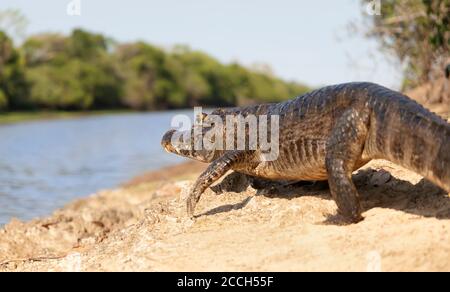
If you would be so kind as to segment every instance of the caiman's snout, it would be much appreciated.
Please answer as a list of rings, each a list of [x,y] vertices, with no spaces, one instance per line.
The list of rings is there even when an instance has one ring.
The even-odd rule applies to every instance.
[[[167,152],[172,153],[176,153],[176,151],[172,144],[172,137],[174,133],[177,130],[169,130],[169,131],[165,133],[161,141],[161,144],[162,146]]]

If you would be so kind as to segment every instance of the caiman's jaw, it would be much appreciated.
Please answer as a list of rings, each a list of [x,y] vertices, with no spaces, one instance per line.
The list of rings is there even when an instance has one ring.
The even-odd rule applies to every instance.
[[[161,144],[164,149],[168,152],[170,153],[179,154],[178,152],[172,144],[172,141],[171,141],[173,134],[177,130],[169,130],[169,131],[165,133],[161,141]]]
[[[170,130],[165,133],[161,141],[162,146],[167,152],[179,155],[188,158],[207,163],[212,162],[215,158],[215,151],[202,150],[184,149],[180,149],[172,143],[172,138],[174,133],[176,133],[176,130]]]

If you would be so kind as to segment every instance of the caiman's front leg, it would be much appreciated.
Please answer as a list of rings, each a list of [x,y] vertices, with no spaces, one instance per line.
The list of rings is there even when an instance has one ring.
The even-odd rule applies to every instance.
[[[245,152],[241,151],[230,151],[225,154],[210,164],[208,168],[202,173],[196,181],[191,191],[187,200],[187,213],[189,217],[193,217],[194,210],[196,205],[200,199],[202,193],[212,184],[220,178],[237,163],[242,161],[242,159],[244,156]]]
[[[348,220],[354,223],[358,222],[362,220],[359,196],[355,186],[351,179],[352,173],[357,162],[361,157],[369,125],[369,110],[362,106],[348,109],[340,118],[333,129],[327,145],[326,163],[329,185],[332,196],[338,207],[338,213],[342,215]]]

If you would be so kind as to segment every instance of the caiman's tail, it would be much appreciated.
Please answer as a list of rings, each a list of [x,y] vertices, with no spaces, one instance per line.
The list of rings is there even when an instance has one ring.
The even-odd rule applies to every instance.
[[[399,93],[383,87],[369,89],[370,103],[373,110],[373,117],[371,121],[370,131],[371,141],[369,146],[378,158],[386,158],[391,161],[412,170],[425,177],[448,192],[450,192],[450,124],[443,119],[407,97]]]

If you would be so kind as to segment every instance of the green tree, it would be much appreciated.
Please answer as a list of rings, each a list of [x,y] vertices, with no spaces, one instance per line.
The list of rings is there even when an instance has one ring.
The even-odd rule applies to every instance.
[[[122,81],[112,57],[107,50],[107,39],[101,35],[93,34],[80,30],[75,30],[70,37],[53,34],[47,34],[30,37],[23,45],[23,49],[28,68],[27,76],[31,86],[30,100],[35,106],[53,109],[83,110],[97,108],[101,109],[108,108],[117,108],[122,106],[121,100],[122,94]]]
[[[5,110],[8,106],[8,100],[6,95],[0,88],[0,111]]]
[[[11,39],[4,32],[0,31],[0,109],[7,109],[5,108],[15,109],[28,106],[27,96],[28,98],[28,85],[26,82],[24,72],[24,62],[19,53],[14,47]]]
[[[33,67],[41,65],[59,65],[63,64],[68,61],[72,57],[69,53],[70,39],[62,35],[58,34],[48,33],[50,34],[41,34],[32,36],[26,40],[22,46],[22,51],[24,55],[26,62],[27,67]]]
[[[108,46],[108,41],[103,35],[90,33],[86,31],[79,29],[75,29],[72,33],[70,37],[70,53],[71,57],[79,58],[85,60],[92,60],[97,57],[106,53]]]
[[[383,0],[381,3],[381,15],[374,15],[364,14],[369,22],[369,27],[367,35],[378,40],[382,47],[395,56],[405,64],[404,79],[404,89],[411,88],[434,79],[438,76],[442,76],[445,64],[450,61],[450,0]],[[362,5],[367,5],[371,0],[362,0]]]
[[[190,107],[198,105],[215,106],[227,106],[244,105],[257,102],[268,102],[279,101],[300,94],[308,89],[303,86],[292,82],[288,83],[274,76],[270,71],[247,68],[238,64],[223,64],[214,58],[202,52],[192,50],[185,46],[178,46],[170,50],[165,50],[142,42],[118,45],[112,40],[102,35],[76,29],[68,36],[57,34],[40,34],[29,37],[19,49],[15,49],[10,39],[4,34],[0,35],[0,108],[20,109],[35,108],[74,110],[117,108],[124,107],[141,110],[169,109]]]
[[[83,64],[78,61],[72,61],[62,66],[43,65],[29,69],[27,76],[31,84],[31,101],[37,108],[74,110],[87,109],[93,104],[93,98],[86,91],[81,82],[77,78],[82,76],[83,66]]]
[[[121,45],[117,49],[116,54],[116,58],[125,81],[125,91],[123,99],[124,104],[132,108],[141,110],[152,109],[156,109],[156,91],[155,86],[156,80],[164,55],[163,51],[147,44],[140,42],[141,43]]]

